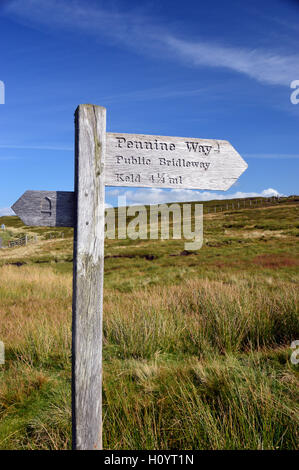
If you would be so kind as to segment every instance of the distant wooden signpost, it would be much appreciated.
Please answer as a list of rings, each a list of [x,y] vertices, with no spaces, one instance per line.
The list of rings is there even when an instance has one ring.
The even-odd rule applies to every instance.
[[[106,133],[106,108],[93,105],[80,105],[75,112],[75,192],[53,191],[26,191],[11,208],[27,226],[74,226],[73,305],[72,340],[72,401],[73,449],[102,449],[102,314],[103,292],[104,242],[104,213],[105,209],[104,192],[105,186],[123,186],[169,188],[227,190],[247,168],[247,164],[228,141],[146,135]]]

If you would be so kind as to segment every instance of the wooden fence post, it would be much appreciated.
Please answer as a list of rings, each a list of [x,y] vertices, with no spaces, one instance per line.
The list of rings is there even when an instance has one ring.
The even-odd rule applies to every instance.
[[[79,450],[102,449],[102,312],[103,290],[104,242],[104,199],[105,195],[104,186],[104,166],[106,146],[106,109],[100,106],[88,105],[80,105],[77,109],[75,115],[75,221],[74,244],[73,307],[72,350],[72,360],[73,378],[72,387],[73,435],[73,448]]]

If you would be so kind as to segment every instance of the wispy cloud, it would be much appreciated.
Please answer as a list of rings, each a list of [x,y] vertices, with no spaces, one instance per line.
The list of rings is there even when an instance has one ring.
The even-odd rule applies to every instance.
[[[191,65],[198,66],[220,67],[230,69],[248,76],[254,79],[268,84],[283,85],[290,86],[290,82],[299,75],[299,55],[283,56],[273,51],[220,46],[220,45],[197,41],[191,42],[175,38],[170,36],[167,41],[170,47],[184,60],[188,61]]]
[[[0,156],[0,161],[6,161],[15,160],[19,158],[15,156],[8,156],[4,155],[6,156]]]
[[[89,35],[93,35],[97,37],[103,35],[115,41],[129,43],[133,44],[137,36],[145,34],[147,38],[151,34],[153,39],[156,28],[149,24],[147,17],[139,13],[136,9],[132,10],[128,7],[126,12],[122,12],[112,5],[109,10],[103,6],[104,2],[98,1],[97,2],[78,0],[12,0],[3,7],[4,12],[21,21],[28,23],[71,30],[75,30],[80,33],[84,32]]]
[[[241,198],[252,197],[262,197],[283,196],[278,191],[272,188],[268,188],[260,192],[241,192],[239,191],[232,194],[223,194],[207,191],[200,191],[184,189],[174,189],[170,191],[166,191],[162,189],[142,189],[136,190],[116,189],[106,190],[106,198],[116,198],[123,195],[126,199],[126,205],[138,205],[155,204],[177,202],[186,202],[197,201],[199,202],[213,200],[221,200]]]
[[[6,144],[2,144],[1,143],[0,148],[9,149],[16,149],[14,150],[21,149],[36,150],[65,151],[73,151],[74,149],[73,147],[69,146],[61,146],[41,145],[22,145]]]
[[[134,91],[125,93],[121,93],[103,97],[102,100],[106,103],[112,104],[113,103],[118,103],[123,100],[126,101],[130,100],[130,102],[135,101],[149,101],[157,99],[179,98],[182,97],[182,98],[203,95],[212,90],[206,87],[191,89],[192,90],[180,89],[172,89],[164,87],[159,88],[154,88],[139,90]]]
[[[114,8],[107,9],[100,3],[66,0],[13,0],[4,6],[4,11],[13,18],[28,23],[71,30],[93,36],[96,39],[107,36],[111,41],[139,51],[162,56],[196,67],[224,68],[245,75],[265,84],[289,86],[290,82],[299,75],[299,55],[282,54],[274,50],[250,49],[213,43],[206,40],[196,39],[192,41],[177,37],[172,31],[171,25],[165,26],[160,25],[149,16],[136,10],[122,12]]]
[[[11,208],[7,207],[3,208],[0,208],[0,217],[5,216],[15,215]]]

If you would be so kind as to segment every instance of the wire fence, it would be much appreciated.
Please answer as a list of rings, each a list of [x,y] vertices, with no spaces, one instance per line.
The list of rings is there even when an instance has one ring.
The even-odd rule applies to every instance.
[[[17,239],[12,240],[8,240],[8,247],[10,248],[18,246],[24,246],[30,243],[35,242],[36,244],[37,240],[37,237],[30,237],[27,235],[24,236]]]
[[[45,239],[47,240],[51,239],[55,239],[64,238],[64,232],[51,232],[53,233],[49,233],[45,235]]]
[[[32,243],[37,243],[38,241],[38,237],[37,235],[33,236],[30,236],[25,234],[23,236],[9,240],[3,240],[2,236],[1,238],[0,236],[0,248],[11,248],[25,246]],[[52,239],[64,238],[64,233],[62,232],[55,232],[57,233],[52,233],[48,234],[43,238],[47,240]]]
[[[231,200],[230,202],[226,201],[224,205],[220,203],[214,206],[208,205],[205,207],[204,205],[204,211],[206,214],[210,214],[225,211],[242,209],[247,208],[247,209],[254,208],[266,207],[270,205],[276,205],[285,202],[291,203],[292,202],[299,202],[299,197],[288,198],[284,197],[273,196],[268,198],[262,198],[254,199],[256,198],[249,199]]]

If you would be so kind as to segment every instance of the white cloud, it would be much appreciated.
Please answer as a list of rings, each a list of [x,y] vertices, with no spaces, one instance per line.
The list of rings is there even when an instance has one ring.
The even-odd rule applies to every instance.
[[[200,42],[196,41],[192,42],[182,40],[170,36],[168,39],[169,46],[183,59],[195,66],[203,66],[227,68],[246,75],[259,81],[264,83],[290,86],[290,82],[299,75],[299,55],[283,56],[274,51],[270,51],[223,46],[206,42]]]
[[[166,192],[164,189],[153,189],[149,188],[143,189],[135,189],[129,190],[121,188],[121,189],[106,189],[106,199],[110,197],[116,198],[117,197],[125,197],[126,199],[122,205],[142,205],[166,203],[177,202],[186,202],[197,201],[197,202],[213,200],[222,200],[243,198],[252,197],[261,197],[284,196],[273,188],[266,189],[259,193],[257,192],[240,192],[240,191],[230,194],[224,194],[208,191],[202,191],[183,189],[174,189]]]
[[[15,215],[15,214],[11,208],[7,207],[3,208],[0,208],[0,217],[2,216],[6,216]]]
[[[64,29],[73,30],[98,37],[101,35],[108,36],[115,41],[133,43],[137,35],[142,35],[142,31],[147,35],[152,34],[155,28],[153,26],[147,27],[149,19],[138,13],[136,9],[132,10],[128,7],[126,12],[121,12],[113,6],[109,10],[101,5],[102,2],[88,2],[81,0],[12,0],[4,7],[4,11],[11,16],[26,23],[42,25]]]
[[[4,11],[13,18],[26,23],[71,30],[93,36],[96,40],[102,36],[108,38],[112,42],[120,44],[139,51],[171,58],[175,58],[183,63],[187,63],[195,67],[202,67],[225,68],[248,76],[262,83],[289,86],[291,81],[299,75],[299,55],[283,54],[273,50],[268,50],[244,48],[213,43],[206,40],[187,40],[176,37],[171,31],[171,25],[164,27],[158,24],[157,20],[145,15],[134,9],[122,13],[114,7],[109,10],[101,6],[101,2],[95,3],[88,3],[81,0],[13,0],[4,7]]]

